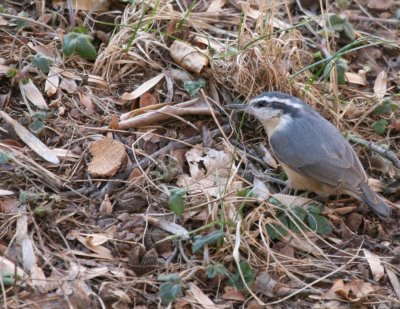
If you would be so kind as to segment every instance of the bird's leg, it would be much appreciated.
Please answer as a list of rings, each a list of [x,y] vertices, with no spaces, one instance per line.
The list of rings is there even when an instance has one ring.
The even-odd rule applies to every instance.
[[[294,196],[298,194],[298,190],[293,189],[289,180],[287,180],[286,183],[285,187],[280,191],[279,190],[279,194],[282,194],[291,195],[292,192]]]

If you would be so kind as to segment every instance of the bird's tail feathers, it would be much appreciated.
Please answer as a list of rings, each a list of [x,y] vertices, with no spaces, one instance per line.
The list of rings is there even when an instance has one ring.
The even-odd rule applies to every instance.
[[[382,219],[386,219],[390,216],[391,212],[391,208],[378,194],[374,192],[368,184],[369,183],[364,183],[360,185],[360,187],[362,192],[360,196],[360,197],[365,204],[377,215]]]

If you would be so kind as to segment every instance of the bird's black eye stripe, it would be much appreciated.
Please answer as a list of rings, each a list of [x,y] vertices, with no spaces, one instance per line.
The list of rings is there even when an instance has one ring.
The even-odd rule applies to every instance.
[[[297,115],[299,112],[299,108],[280,102],[274,101],[270,102],[266,101],[259,101],[255,103],[255,107],[260,108],[265,107],[269,107],[269,108],[282,110],[285,113],[283,114],[287,114],[293,117]]]

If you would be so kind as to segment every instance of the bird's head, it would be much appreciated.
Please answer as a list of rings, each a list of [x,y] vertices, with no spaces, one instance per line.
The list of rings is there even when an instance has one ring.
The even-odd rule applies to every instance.
[[[256,97],[252,99],[246,104],[235,104],[227,105],[228,108],[236,110],[243,111],[256,117],[260,122],[265,123],[274,120],[278,120],[282,117],[288,119],[288,117],[293,119],[299,114],[302,109],[306,108],[307,105],[299,99],[293,96],[280,92],[265,92]]]

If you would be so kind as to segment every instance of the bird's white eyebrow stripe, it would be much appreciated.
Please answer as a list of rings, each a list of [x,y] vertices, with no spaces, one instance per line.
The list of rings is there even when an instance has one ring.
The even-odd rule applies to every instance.
[[[294,103],[292,100],[288,99],[284,99],[276,97],[260,97],[258,98],[254,98],[254,99],[250,101],[250,103],[254,103],[262,101],[265,101],[269,103],[274,102],[276,102],[288,105],[299,109],[303,106],[302,105],[298,103]]]

